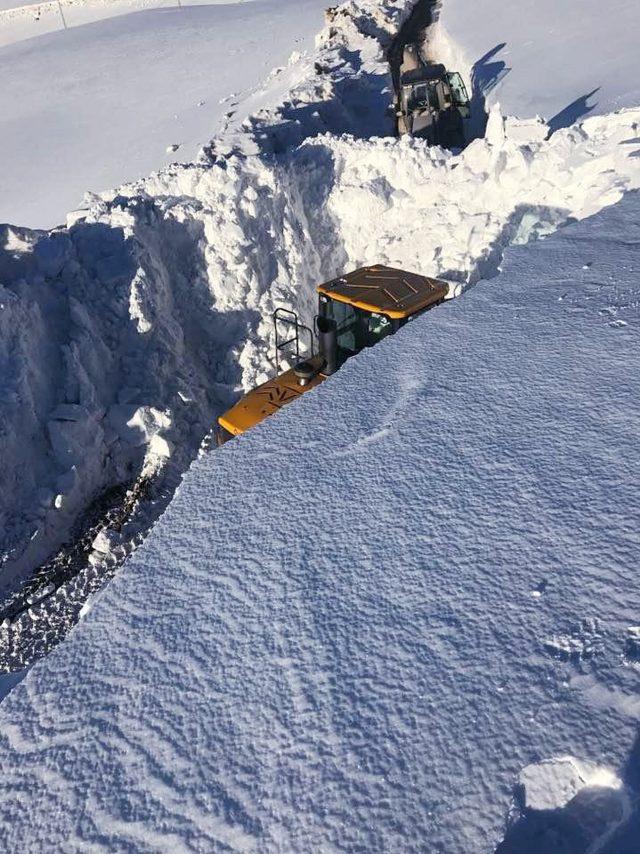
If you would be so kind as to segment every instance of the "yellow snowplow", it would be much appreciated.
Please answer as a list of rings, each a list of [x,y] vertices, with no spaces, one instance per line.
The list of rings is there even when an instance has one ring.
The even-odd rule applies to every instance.
[[[318,286],[319,301],[318,313],[314,320],[314,330],[300,323],[295,313],[285,309],[274,311],[276,368],[279,372],[281,354],[292,350],[296,360],[295,366],[250,391],[223,415],[219,417],[217,438],[219,445],[243,433],[320,383],[338,370],[347,359],[395,332],[410,320],[444,300],[449,289],[446,282],[382,265],[376,265],[359,269]],[[301,360],[301,336],[308,337],[307,357]],[[314,352],[317,338],[318,352]]]

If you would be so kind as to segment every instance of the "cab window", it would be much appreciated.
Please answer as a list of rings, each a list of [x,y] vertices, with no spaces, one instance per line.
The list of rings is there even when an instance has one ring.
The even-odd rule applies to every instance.
[[[447,76],[452,93],[454,102],[459,109],[464,118],[469,116],[469,97],[465,86],[459,73],[457,72],[450,72]]]
[[[393,331],[392,323],[385,315],[373,313],[367,317],[367,346],[372,346],[385,337]]]
[[[363,312],[346,303],[330,299],[323,303],[325,315],[335,321],[337,334],[338,358],[339,365],[343,364],[346,359],[359,352],[366,344],[364,337]]]

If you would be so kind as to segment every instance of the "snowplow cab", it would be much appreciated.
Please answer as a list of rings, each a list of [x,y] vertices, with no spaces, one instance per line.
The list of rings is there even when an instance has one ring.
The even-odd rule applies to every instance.
[[[276,367],[280,365],[281,351],[293,345],[296,364],[244,395],[234,406],[218,419],[218,445],[243,433],[320,383],[336,371],[350,358],[395,332],[408,321],[444,300],[448,292],[448,284],[443,281],[381,265],[362,268],[320,285],[318,289],[318,313],[314,319],[315,335],[311,334],[311,345],[307,356],[300,360],[300,331],[310,329],[300,324],[295,313],[280,309],[274,313],[276,348]],[[292,331],[290,336],[282,335],[278,325],[284,321]],[[294,318],[283,318],[283,311]]]

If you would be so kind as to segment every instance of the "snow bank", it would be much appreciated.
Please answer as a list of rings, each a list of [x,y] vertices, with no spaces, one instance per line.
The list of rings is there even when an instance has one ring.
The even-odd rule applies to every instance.
[[[439,12],[439,20],[430,35],[430,49],[436,58],[465,73],[471,86],[476,126],[485,102],[490,106],[499,101],[505,114],[523,117],[544,116],[553,130],[570,125],[582,118],[640,104],[640,60],[637,48],[637,7],[627,0],[610,0],[604,5],[598,0],[535,0],[505,3],[500,0],[477,0],[472,5],[465,0],[446,0]]]
[[[505,120],[494,110],[486,135],[457,156],[410,139],[366,138],[371,132],[386,133],[391,123],[382,106],[389,100],[389,79],[382,49],[410,7],[402,0],[373,5],[365,0],[345,4],[329,21],[312,56],[294,56],[289,67],[275,72],[296,80],[281,107],[262,110],[204,150],[198,163],[172,166],[145,179],[88,199],[86,209],[73,213],[69,227],[44,234],[5,226],[0,241],[1,322],[5,333],[0,340],[6,403],[0,412],[0,455],[9,463],[0,474],[5,583],[45,556],[88,500],[106,488],[151,473],[183,471],[218,414],[239,392],[265,379],[272,367],[270,313],[277,304],[296,308],[308,322],[313,315],[316,283],[363,263],[390,263],[449,279],[459,289],[498,272],[505,246],[539,236],[618,201],[625,191],[640,186],[640,160],[634,156],[640,112],[631,110],[585,122],[546,139],[543,125]]]
[[[586,851],[574,843],[613,830],[604,852],[632,851],[638,839],[618,824],[625,790],[634,804],[638,793],[637,669],[623,661],[640,606],[637,569],[640,367],[638,354],[640,194],[632,193],[606,211],[533,244],[508,250],[499,281],[483,281],[350,362],[333,378],[240,439],[196,461],[161,522],[63,645],[36,666],[0,705],[0,838],[6,850],[51,848],[295,850],[492,852],[501,840],[513,791],[525,781],[537,823],[527,846],[517,844],[527,830],[519,820],[507,832],[502,851],[540,854],[542,838],[565,850]],[[587,657],[560,660],[546,649],[546,639],[596,622],[602,641]],[[568,766],[541,764],[541,757],[574,757]],[[543,778],[554,783],[554,797],[540,801]]]

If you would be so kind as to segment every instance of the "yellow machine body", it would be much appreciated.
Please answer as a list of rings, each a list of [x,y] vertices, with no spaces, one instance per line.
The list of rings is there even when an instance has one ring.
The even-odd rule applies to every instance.
[[[284,406],[300,397],[303,393],[320,384],[327,377],[320,372],[305,385],[300,385],[299,378],[294,374],[294,369],[291,369],[253,389],[243,396],[234,406],[218,419],[218,424],[232,436],[238,436],[276,412]],[[315,357],[319,369],[322,361],[319,357]]]
[[[443,301],[448,292],[448,283],[439,280],[381,265],[362,268],[318,286],[319,302],[319,318],[337,316],[335,304],[345,304],[354,308],[353,317],[357,315],[362,334],[356,344],[355,320],[348,329],[350,342],[354,342],[350,348],[341,347],[341,358],[338,366],[351,356],[368,346],[372,346],[378,338],[394,332],[414,316]],[[245,432],[322,382],[327,378],[326,362],[322,354],[305,360],[306,376],[301,378],[295,367],[286,371],[245,394],[234,406],[218,419],[220,443]],[[341,326],[337,324],[337,336],[340,343]],[[383,334],[379,332],[381,325],[388,327]]]

